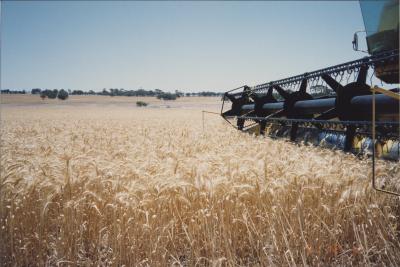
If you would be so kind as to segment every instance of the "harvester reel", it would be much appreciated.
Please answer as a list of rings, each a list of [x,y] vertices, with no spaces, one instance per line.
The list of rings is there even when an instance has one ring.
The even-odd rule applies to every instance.
[[[241,107],[246,104],[252,103],[250,99],[250,92],[251,92],[250,88],[246,85],[245,85],[242,93],[241,94],[237,99],[234,95],[229,95],[227,92],[224,96],[228,98],[232,103],[232,105],[231,109],[227,111],[222,114],[224,116],[241,116],[242,114]],[[243,129],[244,125],[246,119],[242,118],[238,118],[237,121],[237,128],[241,130]]]
[[[263,110],[263,105],[267,103],[276,103],[277,101],[273,96],[272,94],[273,88],[269,88],[267,94],[263,96],[260,96],[256,94],[252,94],[251,98],[252,97],[253,98],[255,105],[254,112],[257,117],[264,117],[268,115],[268,113]]]
[[[297,101],[308,100],[312,100],[313,98],[311,95],[306,92],[307,86],[307,79],[304,78],[301,83],[299,91],[294,92],[292,93],[288,93],[282,88],[278,85],[273,86],[284,99],[283,110],[283,114],[285,114],[287,118],[293,119],[297,118],[301,118],[308,119],[313,118],[313,115],[306,115],[296,114],[294,111],[294,106]]]
[[[392,62],[392,57],[398,57],[398,50],[388,53],[384,53],[299,75],[258,85],[251,88],[245,86],[243,92],[233,92],[244,87],[242,87],[229,91],[226,95],[232,102],[232,109],[221,114],[226,120],[230,119],[237,120],[238,129],[250,132],[255,132],[259,129],[260,134],[264,134],[266,130],[271,137],[289,137],[293,141],[299,139],[313,140],[314,144],[327,143],[331,146],[358,153],[365,150],[358,142],[370,142],[373,128],[378,139],[385,143],[388,139],[398,138],[399,132],[399,112],[400,106],[398,100],[398,90],[388,90],[396,97],[389,97],[390,94],[377,92],[373,99],[370,86],[366,83],[369,67],[374,67],[379,62]],[[314,98],[307,91],[307,81],[313,81],[323,79],[329,87],[336,92],[335,96],[328,95]],[[356,81],[343,85],[332,77],[342,76],[348,74],[349,79],[351,74],[358,72]],[[283,89],[300,83],[299,91],[291,92]],[[400,142],[396,141],[390,146],[400,155]],[[284,101],[278,101],[273,97],[272,90],[276,90]],[[377,118],[376,127],[372,127],[371,120],[372,114],[376,114]],[[244,121],[252,122],[244,127]],[[391,151],[386,157],[393,158]],[[373,102],[377,108],[371,107]]]
[[[368,65],[362,65],[361,67],[356,81],[343,86],[329,75],[324,73],[321,77],[336,93],[335,108],[329,110],[316,117],[317,120],[327,120],[332,119],[337,117],[341,120],[346,121],[367,119],[358,112],[351,107],[351,102],[352,98],[356,96],[367,95],[371,95],[370,86],[366,82],[368,69]]]
[[[231,95],[227,93],[224,94],[224,97],[228,98],[232,103],[232,105],[231,109],[227,111],[222,114],[224,116],[236,116],[240,115],[242,106],[251,102],[249,98],[249,88],[248,86],[244,86],[244,89],[240,96],[236,98],[236,96],[235,95]]]

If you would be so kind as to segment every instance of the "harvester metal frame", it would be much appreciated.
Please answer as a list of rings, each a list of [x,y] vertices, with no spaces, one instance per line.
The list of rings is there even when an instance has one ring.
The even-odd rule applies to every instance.
[[[375,98],[376,92],[384,94],[397,100],[400,101],[400,95],[394,93],[390,91],[384,89],[377,86],[373,86],[375,87],[371,87],[372,97],[372,111],[373,109],[372,116],[372,143],[375,144],[376,140],[376,104],[375,106],[376,99]],[[376,151],[375,145],[373,145],[372,150],[372,187],[377,191],[397,196],[400,196],[400,193],[379,188],[376,184],[376,176],[375,172],[376,166]],[[399,125],[399,129],[400,131],[400,127]]]

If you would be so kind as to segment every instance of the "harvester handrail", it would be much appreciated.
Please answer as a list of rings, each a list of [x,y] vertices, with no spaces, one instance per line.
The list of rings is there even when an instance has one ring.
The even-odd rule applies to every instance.
[[[378,63],[387,60],[393,59],[400,54],[398,49],[397,49],[391,51],[385,52],[355,60],[321,69],[282,79],[261,84],[254,86],[250,88],[249,93],[258,92],[266,90],[273,86],[277,85],[282,86],[288,84],[293,84],[300,83],[304,79],[315,79],[319,77],[323,74],[339,74],[345,71],[351,71],[355,69],[359,68],[363,65],[367,65],[373,67],[375,63]],[[244,87],[242,86],[237,88],[230,90],[225,93],[231,93],[230,95],[240,94],[243,92],[232,93],[232,92]]]
[[[379,188],[376,183],[376,175],[375,171],[376,167],[376,162],[375,158],[376,150],[375,146],[376,138],[376,112],[375,97],[375,93],[378,92],[386,95],[395,99],[400,100],[400,95],[391,91],[386,90],[377,86],[373,86],[375,87],[371,87],[372,95],[372,149],[372,186],[374,190],[385,193],[397,196],[400,196],[400,192],[391,191]],[[400,121],[399,124],[399,131],[400,129]]]

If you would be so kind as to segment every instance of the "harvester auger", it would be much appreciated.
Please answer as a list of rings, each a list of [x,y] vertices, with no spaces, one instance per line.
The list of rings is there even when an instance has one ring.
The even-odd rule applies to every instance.
[[[243,86],[224,93],[221,116],[233,126],[242,131],[270,136],[274,138],[282,137],[311,144],[332,147],[363,154],[372,152],[374,155],[385,159],[400,160],[399,119],[400,96],[399,91],[399,20],[398,16],[399,0],[386,0],[382,1],[359,1],[366,27],[367,43],[369,56],[356,60],[291,77],[254,86]],[[386,89],[372,85],[379,79],[387,84],[395,84]],[[358,38],[356,33],[352,45],[358,50]],[[225,111],[227,101],[232,103],[231,108]]]

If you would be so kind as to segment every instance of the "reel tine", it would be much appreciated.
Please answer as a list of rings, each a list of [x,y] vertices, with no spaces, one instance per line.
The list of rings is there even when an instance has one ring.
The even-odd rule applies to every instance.
[[[364,64],[360,67],[360,70],[358,74],[357,81],[357,83],[360,83],[365,84],[366,82],[368,71],[368,67],[369,69],[368,65]]]
[[[301,82],[300,88],[299,91],[301,93],[306,93],[307,85],[307,79],[304,78]]]
[[[273,89],[271,86],[268,90],[267,95],[268,98],[272,98],[273,96]]]
[[[285,99],[289,98],[290,94],[283,89],[283,88],[278,85],[273,85],[274,89]]]
[[[237,102],[237,100],[234,96],[227,93],[225,93],[225,97],[226,97],[233,103]]]
[[[321,77],[331,88],[332,89],[338,94],[340,92],[342,92],[344,87],[338,82],[329,75],[328,74],[325,74],[321,75]]]

